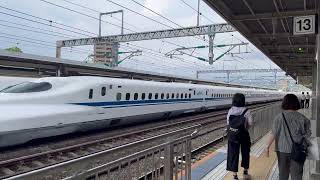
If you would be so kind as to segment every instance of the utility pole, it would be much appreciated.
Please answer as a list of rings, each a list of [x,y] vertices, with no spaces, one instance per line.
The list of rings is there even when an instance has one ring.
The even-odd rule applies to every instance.
[[[200,22],[200,0],[198,0],[198,5],[197,18],[197,26],[199,26]]]

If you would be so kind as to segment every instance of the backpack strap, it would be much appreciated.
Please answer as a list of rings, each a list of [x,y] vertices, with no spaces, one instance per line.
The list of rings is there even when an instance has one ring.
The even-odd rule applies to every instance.
[[[242,116],[244,116],[248,110],[247,108],[246,108],[241,115]]]
[[[288,130],[290,137],[290,138],[293,144],[294,143],[295,143],[292,137],[292,135],[289,127],[285,117],[283,112],[282,115],[282,116]]]

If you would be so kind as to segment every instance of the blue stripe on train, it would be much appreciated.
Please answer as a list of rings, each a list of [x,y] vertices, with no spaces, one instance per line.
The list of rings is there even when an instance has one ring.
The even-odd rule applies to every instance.
[[[203,99],[201,98],[198,98],[194,99],[174,99],[156,100],[138,100],[124,101],[120,101],[102,102],[95,102],[77,103],[72,103],[77,105],[96,106],[108,106],[104,108],[122,107],[133,106],[153,105],[165,104],[180,103],[199,102],[203,101]],[[213,100],[218,101],[228,99],[230,98],[205,98],[205,100]]]

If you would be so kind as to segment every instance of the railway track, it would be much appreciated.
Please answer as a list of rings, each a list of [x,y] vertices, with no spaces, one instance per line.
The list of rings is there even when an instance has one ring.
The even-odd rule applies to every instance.
[[[163,125],[133,131],[124,133],[114,136],[74,145],[56,149],[23,156],[15,158],[0,161],[0,179],[12,177],[20,174],[25,173],[57,164],[66,162],[83,157],[102,152],[108,151],[112,152],[116,149],[120,149],[124,147],[137,151],[134,147],[142,146],[142,144],[157,143],[161,139],[165,141],[175,136],[189,133],[196,129],[202,129],[202,133],[197,136],[201,136],[214,131],[222,130],[226,127],[225,122],[225,118],[227,111],[223,110],[202,115],[198,115],[195,117],[189,117],[177,122],[173,122]],[[265,107],[269,104],[265,104],[261,105],[255,105],[254,108]],[[118,157],[113,154],[112,158],[107,159],[110,160],[118,158]],[[124,156],[120,152],[119,157]],[[213,127],[211,128],[203,128],[204,127]],[[99,162],[103,164],[103,161]]]

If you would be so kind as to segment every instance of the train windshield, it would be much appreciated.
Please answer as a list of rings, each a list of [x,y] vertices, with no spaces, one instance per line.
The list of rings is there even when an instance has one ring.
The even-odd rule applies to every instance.
[[[24,82],[26,83],[21,83],[16,85],[10,86],[0,91],[0,93],[24,93],[37,92],[46,91],[52,88],[52,85],[50,83],[46,82],[38,82],[40,83],[32,82]]]

